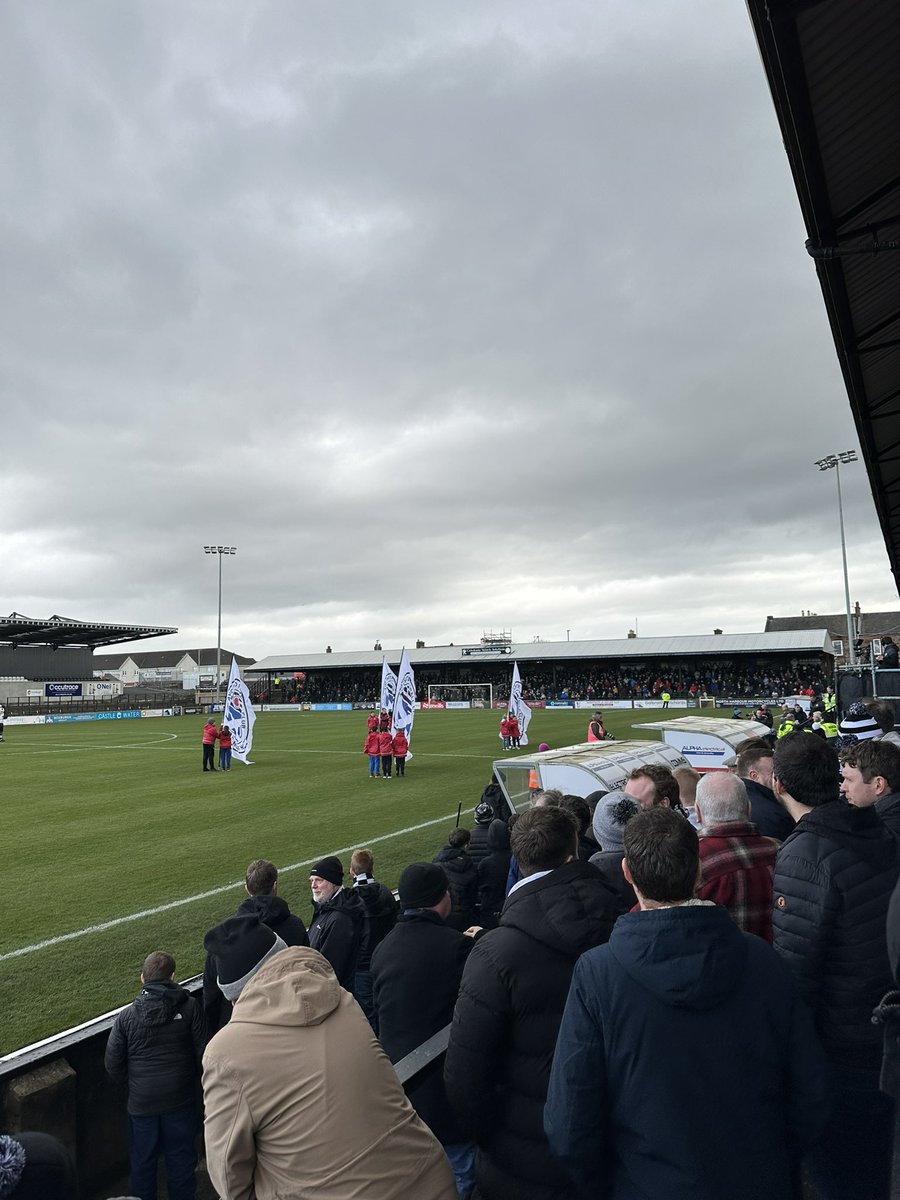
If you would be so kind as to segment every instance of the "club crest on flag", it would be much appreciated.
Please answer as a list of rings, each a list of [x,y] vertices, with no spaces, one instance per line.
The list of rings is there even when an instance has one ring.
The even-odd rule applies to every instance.
[[[514,662],[508,711],[515,716],[519,723],[520,735],[519,741],[521,746],[528,745],[527,730],[532,714],[532,710],[523,699],[522,692],[522,686],[518,664]]]
[[[409,660],[408,653],[404,647],[396,679],[396,694],[393,708],[391,729],[392,735],[401,729],[411,742],[416,700],[414,673]],[[412,759],[412,754],[408,751],[406,759]]]
[[[223,722],[228,725],[232,739],[232,756],[250,766],[247,756],[251,752],[253,728],[256,717],[250,702],[249,691],[239,674],[236,659],[233,658],[225,699]]]

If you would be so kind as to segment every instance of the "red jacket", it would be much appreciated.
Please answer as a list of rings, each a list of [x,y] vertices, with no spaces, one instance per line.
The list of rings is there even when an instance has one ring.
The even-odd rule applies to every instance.
[[[202,740],[202,745],[214,745],[217,737],[217,730],[214,724],[208,723],[203,727]]]
[[[772,942],[773,876],[779,843],[776,839],[760,835],[750,822],[724,822],[702,830],[699,842],[701,876],[696,892],[697,898],[712,901],[726,908],[741,929]]]
[[[398,730],[395,734],[393,740],[393,754],[397,757],[406,757],[409,747],[408,739],[403,731]]]
[[[364,747],[364,753],[370,756],[375,756],[380,755],[380,737],[377,731],[371,731],[367,736]]]
[[[509,735],[509,722],[507,718],[503,718],[500,723],[500,735],[505,738]]]
[[[367,729],[369,733],[378,730],[379,724],[379,719],[377,715],[371,714],[367,720]]]
[[[382,757],[393,755],[393,740],[389,730],[385,731],[381,731],[378,736],[379,744],[379,752]]]
[[[223,749],[230,749],[232,741],[231,730],[224,726],[216,735],[220,742],[220,747]]]
[[[517,718],[514,717],[509,719],[508,724],[508,732],[510,737],[515,738],[519,738],[520,734],[520,726]]]

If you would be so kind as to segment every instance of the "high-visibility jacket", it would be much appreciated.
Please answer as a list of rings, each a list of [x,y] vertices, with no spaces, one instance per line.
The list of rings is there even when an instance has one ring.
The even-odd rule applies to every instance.
[[[777,731],[777,739],[795,731],[797,727],[797,723],[792,719],[787,719],[779,724]]]
[[[833,738],[838,736],[839,730],[837,723],[826,721],[820,722],[820,727],[825,734],[826,738]]]
[[[836,697],[834,692],[826,691],[823,696],[824,711],[826,714],[830,712],[836,712]]]
[[[593,720],[588,724],[587,736],[586,740],[589,742],[595,742],[603,740],[603,731],[602,724],[597,721]],[[596,724],[600,730],[600,736],[593,730]]]

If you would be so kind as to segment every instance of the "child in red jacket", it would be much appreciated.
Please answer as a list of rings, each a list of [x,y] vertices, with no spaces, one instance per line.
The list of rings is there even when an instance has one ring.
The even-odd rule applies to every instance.
[[[231,731],[226,724],[222,724],[217,734],[219,742],[219,766],[221,771],[227,771],[231,769],[232,745]]]
[[[519,722],[516,716],[510,714],[508,721],[508,731],[511,748],[520,748],[520,729]]]
[[[393,751],[393,741],[392,736],[389,730],[383,730],[378,733],[379,745],[379,751],[381,758],[381,770],[383,778],[390,778],[392,765]]]
[[[405,777],[405,762],[409,747],[407,736],[402,730],[398,730],[393,737],[393,750],[394,762],[396,769],[396,773],[398,777]]]
[[[364,747],[364,751],[369,757],[369,777],[374,778],[379,777],[381,760],[380,755],[379,733],[376,731],[370,731],[367,736]]]

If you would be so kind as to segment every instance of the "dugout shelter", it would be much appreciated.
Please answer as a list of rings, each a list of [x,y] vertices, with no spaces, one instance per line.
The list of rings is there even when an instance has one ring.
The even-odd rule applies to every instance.
[[[678,751],[692,768],[700,772],[706,772],[724,769],[725,760],[735,754],[742,743],[751,738],[771,736],[771,730],[764,724],[751,720],[688,716],[666,720],[641,723],[635,728],[661,730],[665,743]],[[808,706],[808,697],[801,697],[806,701]]]

